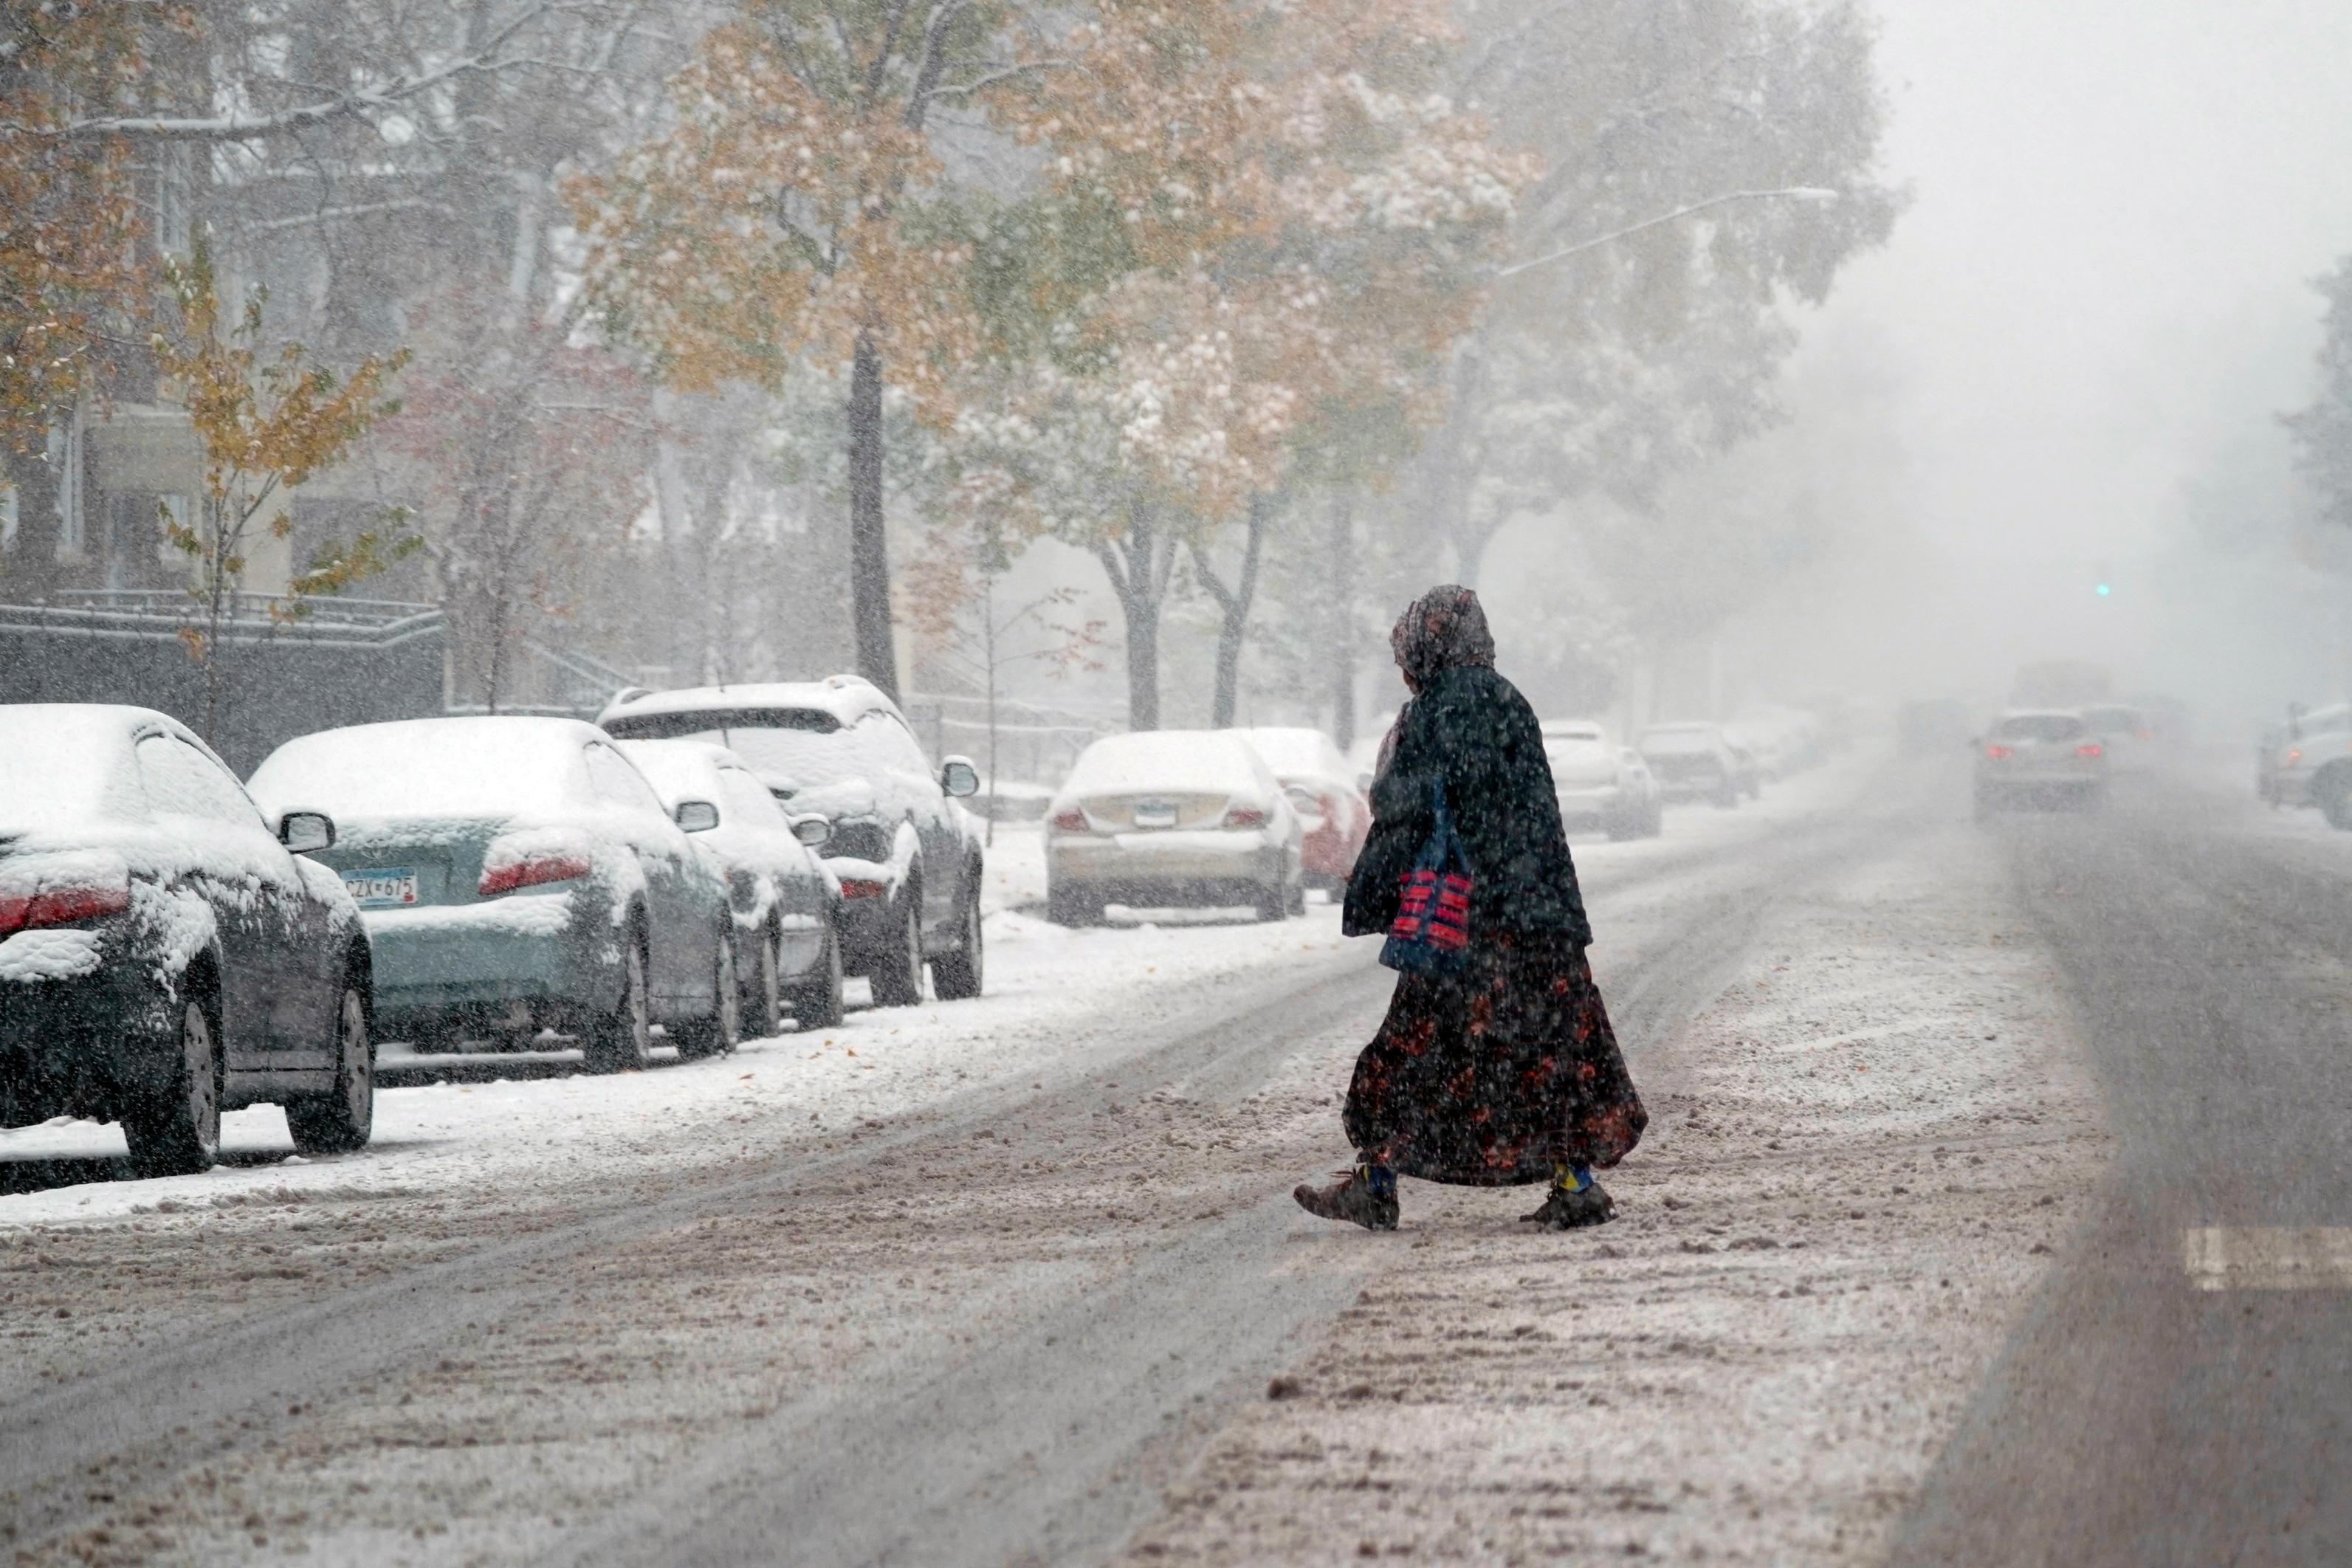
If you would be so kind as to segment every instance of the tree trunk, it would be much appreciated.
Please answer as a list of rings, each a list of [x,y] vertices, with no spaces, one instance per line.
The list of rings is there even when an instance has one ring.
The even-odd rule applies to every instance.
[[[856,344],[848,406],[849,441],[847,457],[850,513],[852,613],[858,672],[897,701],[898,691],[890,600],[890,577],[884,513],[883,460],[884,455],[882,358],[871,332],[863,332]]]
[[[1219,729],[1234,727],[1237,711],[1239,667],[1261,563],[1264,537],[1274,509],[1276,499],[1264,491],[1252,496],[1247,513],[1244,558],[1234,586],[1229,588],[1217,577],[1197,543],[1191,548],[1197,574],[1220,605],[1222,616],[1215,670],[1212,726]]]
[[[1131,506],[1128,529],[1122,538],[1099,543],[1097,551],[1121,605],[1125,626],[1130,730],[1149,731],[1160,728],[1159,635],[1160,615],[1168,573],[1152,509],[1147,505]]]
[[[1351,497],[1345,488],[1334,491],[1328,514],[1327,552],[1333,616],[1328,641],[1331,660],[1333,738],[1343,753],[1353,745],[1356,736],[1355,684],[1355,623],[1356,561]]]
[[[58,574],[58,552],[63,531],[63,489],[60,468],[43,452],[11,452],[6,457],[6,474],[16,496],[17,529],[5,563],[10,598],[26,601],[45,597],[57,584]]]

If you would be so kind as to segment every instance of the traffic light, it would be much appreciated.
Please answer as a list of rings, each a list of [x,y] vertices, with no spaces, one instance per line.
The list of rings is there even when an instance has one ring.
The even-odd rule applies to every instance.
[[[2103,563],[2095,569],[2094,594],[2102,599],[2113,596],[2112,576]]]

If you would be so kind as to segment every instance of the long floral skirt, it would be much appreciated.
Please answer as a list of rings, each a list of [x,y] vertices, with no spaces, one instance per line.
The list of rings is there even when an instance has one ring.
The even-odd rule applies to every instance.
[[[1553,933],[1494,931],[1475,935],[1467,972],[1451,976],[1400,975],[1382,1026],[1358,1059],[1343,1117],[1351,1142],[1403,1174],[1454,1184],[1507,1185],[1549,1180],[1557,1160],[1606,1168],[1634,1148],[1648,1121],[1620,1052],[1581,946]]]

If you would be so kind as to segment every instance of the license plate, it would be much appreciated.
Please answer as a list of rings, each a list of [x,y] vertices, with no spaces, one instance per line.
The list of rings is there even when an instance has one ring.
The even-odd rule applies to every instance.
[[[342,876],[346,888],[362,909],[380,909],[416,905],[419,898],[417,875],[414,868],[396,868],[345,871]]]
[[[1134,811],[1134,825],[1139,828],[1173,828],[1177,821],[1177,805],[1171,802],[1138,802]]]

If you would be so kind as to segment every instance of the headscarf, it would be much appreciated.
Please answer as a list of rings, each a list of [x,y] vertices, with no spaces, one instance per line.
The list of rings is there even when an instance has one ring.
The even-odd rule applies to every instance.
[[[1493,668],[1496,647],[1475,592],[1457,584],[1444,584],[1433,588],[1409,605],[1391,631],[1391,646],[1398,664],[1409,684],[1417,690],[1440,673],[1455,668]]]

